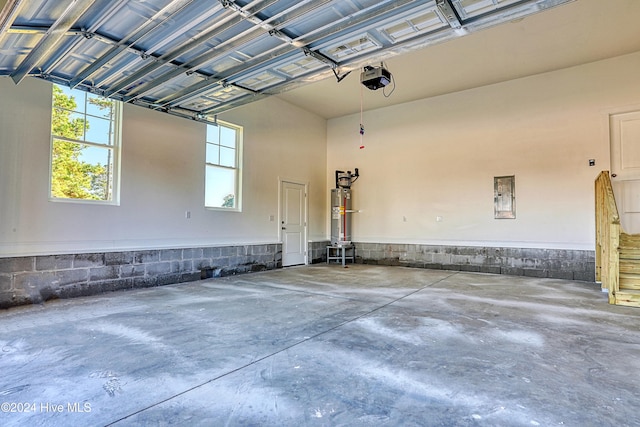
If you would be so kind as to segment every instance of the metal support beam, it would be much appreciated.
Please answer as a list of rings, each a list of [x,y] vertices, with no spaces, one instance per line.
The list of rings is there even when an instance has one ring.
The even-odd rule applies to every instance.
[[[119,41],[107,52],[95,61],[71,81],[71,86],[74,87],[90,77],[111,60],[123,52],[128,48],[132,46],[140,39],[156,29],[158,25],[157,21],[162,18],[162,22],[166,21],[182,10],[195,0],[174,0],[153,16],[143,25]]]
[[[228,82],[240,80],[242,75],[247,75],[276,62],[288,56],[294,57],[297,50],[330,66],[326,72],[330,73],[338,67],[342,68],[343,64],[339,64],[317,51],[312,50],[308,46],[322,43],[331,37],[344,32],[351,26],[363,26],[398,9],[408,9],[414,4],[416,0],[395,0],[381,3],[375,7],[352,16],[345,17],[333,25],[308,35],[304,35],[294,39],[277,30],[269,31],[270,36],[280,37],[288,43],[273,51],[265,54],[243,64],[225,71],[223,75],[212,77],[184,89],[176,96],[167,97],[159,102],[164,105],[176,105],[191,99],[213,87],[223,81]],[[306,13],[311,12],[306,6],[300,11]],[[282,26],[288,21],[278,22],[278,26]],[[292,82],[288,80],[280,85],[286,85]],[[300,2],[297,6],[302,6],[304,2]]]
[[[243,17],[237,14],[219,20],[210,30],[205,33],[201,34],[198,38],[176,50],[163,55],[160,59],[165,62],[169,62],[200,46],[208,40],[242,22]],[[151,82],[148,82],[137,88],[139,91],[132,99],[136,99],[144,95],[146,91],[150,90],[184,73],[193,72],[201,65],[207,62],[220,53],[215,50],[195,59],[189,65],[185,64],[181,69],[174,70]],[[140,80],[161,66],[160,62],[154,61],[136,72],[124,80],[111,87],[107,95],[115,94],[128,86]],[[265,3],[259,7],[266,7],[276,2],[278,0],[262,0],[252,2],[249,6],[255,3]],[[226,1],[221,1],[221,6],[226,7]],[[220,48],[220,44],[216,49]]]
[[[159,58],[165,62],[170,62],[179,57],[197,48],[211,38],[238,24],[243,19],[237,16],[222,20],[222,22],[218,22],[206,32],[202,34],[197,38],[175,50],[167,53]],[[133,84],[162,66],[162,62],[155,61],[146,65],[128,77],[109,88],[108,95],[114,94]],[[190,67],[175,71],[162,79],[156,80],[156,84],[161,84],[195,67]]]
[[[77,28],[72,28],[67,31],[66,36],[74,36],[79,38],[92,39],[97,40],[105,44],[110,45],[115,47],[119,46],[120,41],[109,36],[96,31],[94,32]],[[184,66],[181,63],[164,60],[159,56],[149,55],[144,51],[134,46],[128,46],[124,49],[141,57],[145,57],[163,65],[178,68]],[[48,31],[48,27],[18,25],[14,25],[8,30],[8,34],[44,34]],[[82,82],[75,83],[75,78],[63,84],[73,88],[83,85]],[[191,72],[204,78],[209,78],[209,76],[198,71]],[[125,2],[130,0],[121,0]]]
[[[393,56],[441,42],[576,0],[511,0],[507,1],[417,0],[336,1],[330,0],[166,0],[151,3],[162,3],[123,19],[136,23],[132,26],[118,22],[130,6],[135,9],[145,1],[115,0],[0,0],[0,47],[13,56],[5,59],[0,74],[10,75],[16,83],[30,75],[134,104],[197,120],[206,120],[206,114],[213,114],[323,78],[344,73]],[[372,44],[363,49],[351,48],[362,37],[371,38]],[[426,26],[413,26],[412,18],[428,15]],[[402,31],[403,26],[412,26],[399,37],[391,37],[389,32]],[[219,96],[216,91],[225,87],[236,88]]]
[[[0,37],[12,24],[22,8],[26,2],[25,0],[12,0],[5,3],[3,8],[0,11]]]
[[[117,1],[112,1],[109,5],[105,12],[101,14],[100,18],[93,23],[89,28],[81,31],[81,37],[76,37],[73,43],[66,47],[65,51],[63,52],[58,51],[55,58],[47,64],[43,64],[43,74],[50,74],[60,62],[64,60],[70,52],[74,51],[83,40],[92,38],[95,31],[126,5],[127,0],[119,0]]]
[[[298,42],[288,35],[286,33],[284,30],[273,29],[269,31],[270,35],[280,39],[303,51],[306,56],[311,56],[320,61],[327,64],[332,68],[337,68],[338,64],[334,61],[326,56],[318,52],[312,50],[306,46]]]
[[[459,15],[454,6],[452,5],[450,0],[437,0],[436,4],[439,10],[443,15],[453,30],[454,29],[461,29],[463,25]]]
[[[67,32],[75,23],[93,4],[95,0],[73,0],[59,19],[52,25],[47,33],[27,56],[11,75],[11,77],[16,84],[20,83],[42,60],[46,58],[49,54],[66,34]]]
[[[228,54],[228,50],[236,48],[257,38],[261,34],[257,31],[263,27],[256,26],[239,34],[233,38],[224,41],[213,48],[208,52],[195,58],[181,69],[172,71],[164,75],[160,78],[143,84],[136,88],[132,99],[139,99],[156,87],[180,75],[184,72],[191,73],[199,67],[221,56]],[[255,16],[257,11],[248,12],[243,9],[243,14],[235,13],[235,8],[231,8],[235,15],[225,24],[225,28],[235,25],[242,21],[247,20],[246,15]],[[125,82],[130,81],[135,75],[139,79],[155,68],[152,63],[129,78]],[[260,7],[265,7],[276,2],[278,0],[266,0],[266,4],[261,4]],[[114,91],[120,90],[124,88],[121,83],[115,87]],[[207,35],[198,40],[207,40],[213,36]],[[264,23],[264,20],[259,21]],[[203,44],[203,41],[198,42]]]
[[[328,57],[320,53],[321,52],[314,51],[306,47],[302,48],[302,49],[305,54],[305,55],[310,56],[328,65],[333,69],[335,69],[340,65]]]
[[[226,9],[232,10],[241,16],[245,20],[254,24],[255,25],[261,25],[264,21],[256,16],[256,14],[246,9],[246,6],[240,6],[236,4],[234,0],[219,0],[222,6]]]
[[[0,12],[0,42],[1,42],[23,7],[27,1],[24,0],[11,0],[4,4],[4,6]]]

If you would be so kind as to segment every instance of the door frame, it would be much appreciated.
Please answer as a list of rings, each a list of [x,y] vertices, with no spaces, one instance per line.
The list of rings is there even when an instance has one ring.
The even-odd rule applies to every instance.
[[[621,136],[619,130],[616,126],[619,120],[624,118],[620,116],[633,115],[640,115],[640,105],[637,109],[633,110],[626,109],[618,112],[611,112],[609,115],[609,122],[608,124],[610,136],[609,140],[610,158],[610,172],[617,174],[616,178],[612,176],[613,180],[623,181],[626,180],[636,180],[640,178],[640,172],[637,167],[628,172],[623,170],[624,169],[622,164],[620,164],[622,153],[622,147],[618,147],[615,143],[616,139],[621,140]]]
[[[303,240],[304,248],[303,246],[304,263],[300,265],[306,265],[309,263],[308,242],[308,223],[309,211],[308,190],[309,184],[300,180],[292,179],[284,177],[278,177],[278,220],[277,224],[278,228],[278,236],[279,240],[282,245],[282,265],[285,266],[285,262],[284,258],[286,253],[284,245],[285,245],[282,227],[284,218],[283,206],[284,202],[283,191],[283,185],[286,183],[302,186],[304,189],[303,214],[304,225],[303,228]]]

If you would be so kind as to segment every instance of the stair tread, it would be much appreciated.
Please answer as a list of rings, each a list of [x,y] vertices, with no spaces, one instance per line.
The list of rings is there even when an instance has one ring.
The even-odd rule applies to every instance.
[[[640,303],[640,290],[619,290],[616,294],[616,299],[621,299],[634,300]]]
[[[619,260],[618,270],[619,276],[619,290],[615,292],[615,295],[612,302],[618,305],[636,307],[640,307],[640,234],[634,234],[620,233],[618,250]]]
[[[635,241],[631,242],[632,241],[627,241],[621,240],[620,242],[619,240],[618,246],[619,248],[634,249],[638,249],[638,247],[640,244],[640,242]]]
[[[634,307],[640,307],[640,290],[630,290],[624,289],[626,290],[620,290],[616,292],[615,297],[615,304],[620,305]]]
[[[621,282],[619,285],[619,290],[623,291],[624,292],[631,292],[640,291],[640,283],[625,283]]]

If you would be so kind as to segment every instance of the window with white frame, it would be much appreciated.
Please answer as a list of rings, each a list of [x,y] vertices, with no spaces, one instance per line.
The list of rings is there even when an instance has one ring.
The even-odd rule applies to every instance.
[[[206,142],[205,181],[205,207],[210,208],[226,209],[239,211],[241,209],[240,200],[241,177],[240,173],[242,136],[242,128],[226,123],[218,122],[218,125],[207,125]]]
[[[52,200],[77,200],[102,202],[114,204],[118,202],[118,172],[120,147],[121,103],[93,94],[54,84],[52,98],[50,195]]]

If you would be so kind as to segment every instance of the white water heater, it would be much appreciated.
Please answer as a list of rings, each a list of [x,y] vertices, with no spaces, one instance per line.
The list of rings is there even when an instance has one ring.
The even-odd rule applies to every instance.
[[[336,188],[331,190],[331,245],[339,247],[347,245],[351,245],[352,215],[355,210],[352,210],[351,185],[359,176],[357,167],[354,173],[341,171],[336,171]]]

